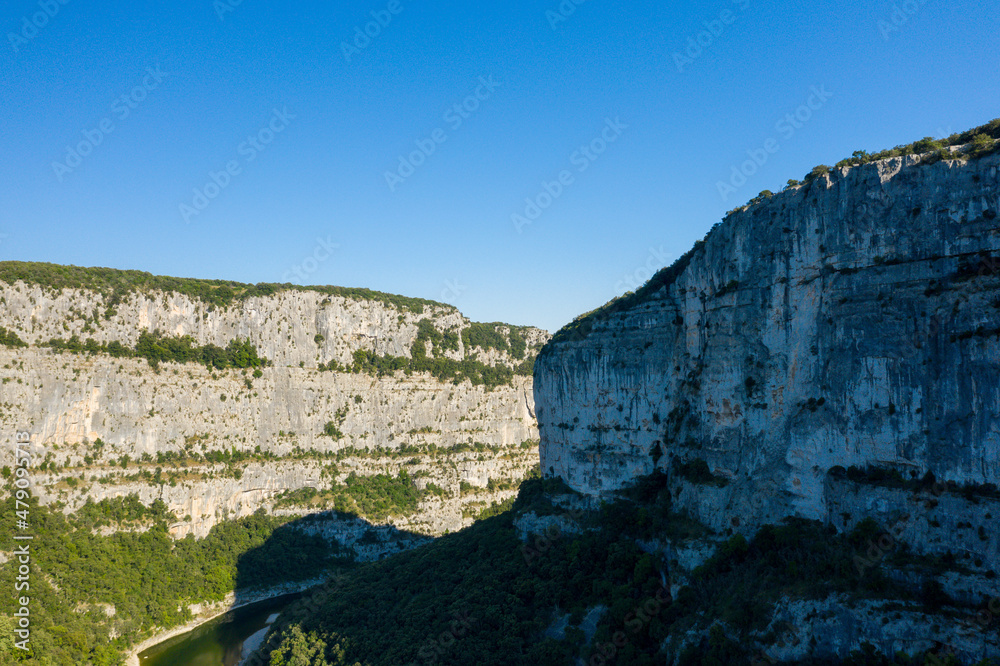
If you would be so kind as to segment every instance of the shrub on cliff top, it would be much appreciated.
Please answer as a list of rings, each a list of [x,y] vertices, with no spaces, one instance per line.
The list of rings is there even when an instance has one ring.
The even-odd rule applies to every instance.
[[[225,307],[252,297],[265,297],[285,291],[313,291],[359,301],[375,301],[402,311],[422,313],[426,306],[454,311],[455,307],[433,301],[379,292],[367,289],[332,286],[304,286],[288,283],[268,283],[248,284],[224,280],[208,280],[154,275],[141,271],[93,267],[66,266],[39,262],[2,261],[0,265],[0,282],[11,284],[20,281],[58,290],[67,289],[85,289],[97,292],[105,297],[106,317],[114,316],[116,307],[131,293],[148,293],[152,291],[175,292],[208,304],[210,308]]]

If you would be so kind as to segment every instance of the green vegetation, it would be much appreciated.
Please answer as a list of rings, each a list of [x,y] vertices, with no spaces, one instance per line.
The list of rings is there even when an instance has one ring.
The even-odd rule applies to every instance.
[[[527,344],[524,334],[526,328],[512,326],[500,323],[473,323],[462,331],[462,337],[463,343],[467,349],[478,347],[485,350],[493,349],[508,353],[513,359],[523,359],[527,349]],[[507,333],[500,329],[508,329]]]
[[[994,152],[996,148],[995,140],[1000,139],[1000,119],[995,119],[989,123],[960,133],[956,133],[946,138],[937,140],[932,137],[927,137],[912,143],[871,154],[864,151],[856,151],[852,156],[837,163],[837,167],[857,166],[871,162],[895,157],[932,154],[939,159],[953,159],[961,156],[950,152],[949,147],[969,145],[968,157],[975,158]]]
[[[420,663],[428,650],[428,639],[440,637],[458,617],[468,624],[452,648],[443,651],[436,663],[495,665],[569,663],[573,646],[538,637],[548,624],[547,610],[557,604],[574,608],[590,590],[589,579],[599,577],[611,554],[593,539],[592,548],[581,548],[573,562],[580,575],[576,585],[570,585],[553,560],[532,570],[526,562],[508,513],[479,522],[458,534],[445,536],[426,546],[359,569],[364,574],[347,576],[329,602],[318,613],[306,619],[298,631],[295,625],[285,627],[275,642],[285,655],[297,641],[300,649],[319,648],[320,655],[309,664],[349,665],[358,662],[366,666]],[[621,583],[625,598],[632,592],[627,576]],[[630,553],[637,558],[637,547]]]
[[[15,332],[6,330],[6,328],[0,327],[0,344],[9,347],[15,348],[28,346]]]
[[[381,522],[393,516],[408,516],[416,512],[419,503],[425,496],[436,493],[434,489],[418,490],[407,471],[402,469],[396,477],[385,474],[369,476],[359,476],[353,472],[341,483],[333,481],[329,489],[305,488],[281,493],[274,504],[275,508],[307,506],[313,509],[332,509],[345,514],[359,515],[373,521]]]
[[[158,499],[148,506],[144,505],[135,493],[122,497],[102,500],[96,504],[90,499],[77,511],[72,515],[71,522],[80,529],[95,529],[107,526],[123,528],[178,522],[177,516],[167,511],[166,505]]]
[[[719,487],[724,487],[728,484],[728,480],[723,477],[712,474],[706,461],[697,458],[681,463],[678,458],[674,460],[674,469],[679,476],[692,483],[698,485],[713,485]]]
[[[342,439],[344,434],[340,431],[339,426],[343,425],[349,410],[349,406],[345,405],[336,410],[334,416],[334,420],[328,421],[325,425],[323,434],[332,438],[336,441]]]
[[[1000,137],[1000,119],[996,119],[984,125],[941,139],[926,137],[912,143],[873,153],[861,150],[853,152],[852,156],[836,163],[835,168],[841,168],[858,166],[881,160],[912,155],[926,155],[923,164],[932,164],[943,159],[975,159],[996,152],[998,148],[996,142]],[[788,180],[788,188],[810,184],[818,178],[831,172],[831,166],[819,165],[811,170],[802,181]],[[952,152],[951,147],[968,146],[965,152]],[[763,200],[759,197],[749,202],[750,206]]]
[[[467,514],[463,509],[463,517],[471,517],[477,521],[486,519],[498,516],[510,510],[513,506],[517,496],[512,496],[506,500],[495,502],[488,506],[482,508],[470,507]]]
[[[422,490],[413,483],[415,479],[428,474],[425,470],[412,475],[404,468],[395,476],[384,474],[363,477],[352,471],[341,483],[336,480],[340,470],[334,462],[323,471],[320,478],[330,478],[331,482],[328,488],[303,488],[282,493],[276,499],[274,508],[304,507],[314,511],[334,510],[344,514],[357,515],[373,521],[382,522],[393,516],[410,516],[416,512],[421,501],[430,496],[446,499],[451,496],[448,491],[429,481]],[[356,449],[348,446],[334,454],[337,460],[353,457],[379,457],[381,453],[393,458],[408,457],[418,453],[435,457],[439,455],[453,455],[465,452],[488,453],[495,458],[509,457],[502,447],[475,443],[461,443],[449,448],[439,448],[433,444],[421,446],[411,445],[392,451]],[[537,464],[520,479],[490,479],[487,488],[491,492],[517,490],[522,482],[540,478],[540,471]],[[477,518],[495,515],[509,509],[512,499],[481,510],[485,504],[479,503],[465,515]],[[463,495],[474,491],[473,486],[461,481],[461,491]],[[420,463],[420,458],[411,458],[408,464]]]
[[[663,645],[674,649],[682,636],[697,640],[676,656],[677,663],[750,665],[760,654],[747,646],[776,642],[775,632],[765,633],[778,603],[786,599],[821,599],[837,593],[854,602],[871,598],[923,609],[929,616],[976,612],[958,607],[934,581],[915,590],[903,589],[885,570],[895,565],[937,571],[961,569],[952,557],[923,558],[898,551],[859,572],[856,562],[883,530],[869,520],[845,536],[817,522],[795,519],[763,528],[749,541],[738,535],[726,540],[673,597],[662,584],[671,564],[638,548],[637,541],[654,535],[676,541],[717,537],[702,525],[673,511],[667,475],[657,474],[640,480],[616,501],[589,513],[569,512],[552,498],[571,493],[559,480],[530,479],[515,500],[485,508],[474,526],[386,560],[354,567],[339,559],[336,590],[317,611],[277,621],[270,664],[322,666],[392,666],[426,662],[431,654],[440,665],[482,664],[489,666],[586,662],[607,651],[620,631],[627,637],[615,649],[615,663],[650,666],[668,661]],[[22,663],[118,665],[122,651],[155,624],[169,627],[187,619],[186,602],[221,598],[230,589],[304,579],[331,565],[327,543],[262,514],[217,526],[205,540],[189,537],[174,543],[167,535],[169,516],[161,502],[145,508],[134,496],[90,504],[71,519],[31,501],[35,575],[32,579],[33,655],[16,655]],[[361,479],[353,475],[336,487],[360,507],[386,515],[395,507],[412,507],[416,491],[408,474]],[[526,512],[555,516],[579,528],[519,540],[513,517]],[[589,644],[577,627],[588,611],[599,605],[607,607]],[[888,661],[862,652],[844,664],[923,664],[925,655]],[[564,612],[571,618],[563,641],[545,637],[545,631]],[[92,530],[107,524],[149,529],[99,537]],[[0,568],[0,585],[13,585],[14,570]],[[0,599],[0,615],[13,612],[12,598]],[[9,625],[0,624],[0,641],[5,641]],[[127,638],[109,641],[111,628]],[[115,604],[110,617],[101,604]],[[12,549],[8,535],[0,548]],[[13,500],[5,508],[13,515]]]
[[[404,468],[394,477],[387,474],[360,476],[352,471],[341,484],[334,480],[328,489],[305,488],[286,492],[278,496],[274,508],[295,507],[308,507],[313,510],[330,509],[349,515],[357,515],[373,521],[382,522],[391,517],[413,515],[417,511],[419,503],[429,495],[446,499],[450,496],[446,490],[429,481],[421,491],[414,483],[414,479]],[[470,514],[478,519],[498,514],[510,508],[513,498],[507,501],[499,502],[483,511],[476,511]],[[496,481],[491,479],[487,489],[491,492],[517,489],[522,481],[516,479]],[[525,479],[537,478],[538,470],[528,471]],[[472,487],[466,484],[465,488],[471,491]],[[329,476],[337,476],[335,471]]]
[[[918,478],[913,474],[907,479],[899,470],[869,465],[864,468],[853,466],[848,468],[836,467],[830,470],[830,475],[835,478],[846,479],[855,483],[903,490],[914,493],[929,492],[938,495],[945,493],[960,495],[970,500],[981,498],[1000,499],[1000,491],[994,483],[982,484],[967,483],[960,485],[950,481],[946,482],[939,482],[931,471]]]
[[[535,357],[527,354],[527,345],[522,328],[512,327],[500,324],[485,324],[473,323],[461,333],[466,350],[466,359],[456,360],[444,357],[444,350],[458,351],[458,335],[453,332],[440,332],[429,319],[419,321],[418,334],[411,348],[410,358],[376,354],[370,350],[355,350],[352,365],[344,368],[334,361],[320,368],[326,370],[358,372],[379,376],[389,375],[402,370],[408,375],[414,372],[426,372],[443,382],[461,383],[468,380],[474,385],[483,385],[491,390],[499,386],[512,385],[514,376],[532,376]],[[469,351],[474,347],[506,351],[515,359],[524,359],[512,369],[502,364],[490,366],[480,361]],[[427,342],[432,343],[433,357],[427,355]],[[507,328],[511,331],[505,336],[500,327]]]
[[[415,372],[427,372],[442,382],[450,382],[457,384],[468,379],[473,385],[483,385],[490,389],[505,385],[512,385],[514,375],[530,375],[530,366],[523,363],[515,369],[502,365],[491,366],[477,360],[469,358],[459,361],[443,357],[431,358],[427,357],[423,341],[414,341],[411,358],[379,355],[367,350],[355,350],[353,364],[346,368],[334,362],[320,367],[321,370],[345,371],[368,374],[380,377],[393,374],[398,371],[402,371],[409,375]]]
[[[610,319],[613,315],[632,308],[648,300],[656,293],[670,286],[687,267],[696,254],[702,250],[705,240],[717,228],[717,224],[706,234],[705,239],[696,242],[693,248],[676,260],[671,266],[661,269],[645,284],[634,292],[628,292],[613,299],[601,307],[578,317],[558,331],[542,350],[540,356],[545,354],[554,344],[584,341],[595,326]],[[858,150],[852,157],[837,163],[836,167],[855,166],[876,160],[937,150],[944,151],[950,146],[971,144],[966,157],[975,158],[998,151],[996,140],[1000,138],[1000,118],[987,124],[949,137],[938,142],[930,138],[874,154]],[[819,165],[811,170],[802,182],[794,179],[789,179],[787,187],[791,188],[810,184],[821,176],[830,172],[831,166]],[[751,201],[751,205],[768,200],[774,195],[766,189]],[[738,211],[745,206],[729,211],[726,217]],[[945,155],[942,151],[938,158]]]
[[[716,297],[719,297],[731,292],[735,291],[739,288],[740,284],[738,280],[733,279],[729,281],[723,286],[718,289],[715,294]]]
[[[212,344],[199,347],[193,345],[193,339],[189,336],[170,338],[162,337],[157,331],[152,334],[144,331],[140,335],[135,348],[135,355],[146,359],[154,368],[160,361],[169,361],[177,363],[193,362],[202,363],[207,367],[216,369],[257,367],[268,364],[267,359],[259,357],[256,348],[248,340],[236,339],[230,341],[225,349]]]
[[[580,532],[551,532],[522,543],[512,522],[515,515],[527,511],[548,515],[568,513],[551,502],[551,494],[564,492],[557,480],[525,482],[511,510],[479,521],[470,528],[386,560],[361,566],[341,578],[336,591],[318,612],[278,619],[271,664],[307,663],[313,666],[391,666],[429,661],[446,665],[479,664],[494,666],[572,663],[575,657],[587,663],[601,653],[608,664],[607,648],[621,630],[627,638],[615,649],[614,663],[644,666],[669,662],[661,647],[683,637],[703,637],[676,657],[682,665],[717,664],[748,666],[756,656],[747,647],[766,629],[781,598],[816,599],[839,593],[853,600],[883,599],[912,604],[950,604],[937,590],[910,592],[892,583],[877,565],[859,575],[854,556],[868,548],[870,535],[864,530],[844,536],[817,522],[796,519],[762,529],[750,542],[738,535],[722,543],[716,554],[692,573],[689,583],[674,598],[664,589],[661,575],[668,570],[668,563],[637,548],[636,539],[651,531],[663,536],[661,520],[675,521],[664,474],[643,479],[619,501],[575,518]],[[587,612],[599,604],[608,607],[589,646],[577,626]],[[571,616],[563,641],[545,637],[545,631],[562,612]],[[843,663],[864,664],[893,663],[860,654]],[[690,538],[704,538],[708,531],[689,520]],[[309,661],[290,662],[291,654],[310,655]],[[776,641],[774,634],[763,634],[762,644]],[[895,663],[923,664],[907,659]],[[436,639],[454,632],[445,642]]]
[[[396,478],[386,474],[362,477],[352,472],[345,481],[346,490],[342,494],[349,498],[347,512],[354,508],[356,513],[374,520],[379,521],[395,515],[410,515],[415,513],[420,500],[428,491],[418,491],[406,470],[401,470]]]
[[[428,300],[388,294],[361,288],[349,288],[333,286],[303,286],[287,283],[259,283],[255,285],[223,280],[208,280],[159,276],[140,271],[92,267],[65,266],[47,263],[6,261],[0,263],[0,282],[12,284],[20,280],[30,285],[34,284],[53,289],[88,289],[104,295],[105,317],[109,319],[115,315],[117,306],[133,293],[149,294],[154,291],[176,292],[207,304],[210,310],[215,307],[226,307],[253,297],[266,297],[285,291],[310,291],[353,300],[378,302],[401,311],[423,313],[425,307],[442,308],[453,312],[455,307]]]
[[[558,331],[540,353],[542,355],[555,344],[566,342],[576,342],[584,340],[598,323],[606,321],[616,314],[622,312],[650,299],[656,292],[670,287],[687,267],[695,256],[703,250],[704,240],[695,243],[694,247],[676,260],[673,264],[658,271],[654,276],[635,292],[629,292],[613,299],[601,307],[578,317]]]
[[[426,355],[426,342],[431,342],[433,346],[433,355],[436,357],[442,356],[444,351],[449,350],[458,352],[459,347],[459,334],[453,331],[440,332],[430,319],[421,319],[418,324],[418,331],[413,348],[424,350],[420,353],[421,357]]]
[[[225,349],[212,344],[196,346],[191,336],[165,337],[158,331],[142,331],[134,348],[129,348],[116,341],[105,344],[98,344],[91,337],[82,343],[76,334],[67,340],[54,338],[43,345],[58,351],[93,354],[104,353],[117,358],[128,357],[145,358],[151,367],[158,368],[160,362],[188,363],[200,363],[211,369],[244,368],[258,368],[269,364],[268,359],[259,356],[256,347],[247,340],[237,338],[230,341]]]
[[[3,662],[56,666],[67,664],[106,666],[120,663],[124,650],[154,626],[171,627],[192,619],[186,604],[201,601],[218,601],[238,586],[246,589],[311,578],[331,565],[330,556],[336,554],[323,538],[307,535],[287,524],[288,518],[270,518],[261,512],[240,520],[216,525],[206,538],[198,540],[191,536],[174,542],[167,533],[168,521],[175,520],[160,501],[146,508],[134,496],[86,504],[77,514],[67,518],[57,507],[41,507],[34,498],[30,500],[31,544],[31,652],[13,651],[13,660]],[[0,586],[14,590],[16,567],[0,566]],[[100,536],[92,531],[106,525],[145,529]],[[10,616],[14,610],[14,595],[0,596],[0,615]],[[0,536],[0,550],[11,552],[15,546],[10,529]],[[14,516],[14,499],[2,500],[3,511]],[[108,640],[112,629],[123,638]],[[108,604],[114,607],[113,617],[104,612]]]

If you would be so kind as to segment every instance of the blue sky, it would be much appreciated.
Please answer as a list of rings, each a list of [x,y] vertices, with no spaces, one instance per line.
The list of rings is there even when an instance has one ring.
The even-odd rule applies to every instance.
[[[3,4],[0,65],[0,258],[134,269],[175,276],[364,287],[451,302],[473,319],[536,325],[552,330],[641,282],[685,251],[730,209],[822,163],[984,123],[1000,115],[998,15],[979,2],[919,0],[852,3],[765,3],[758,0],[718,0],[681,3],[537,0],[480,5],[466,2],[376,1],[268,3],[258,0],[180,0],[155,8],[142,3],[16,0]],[[733,192],[720,193],[719,184],[770,140],[779,147]]]

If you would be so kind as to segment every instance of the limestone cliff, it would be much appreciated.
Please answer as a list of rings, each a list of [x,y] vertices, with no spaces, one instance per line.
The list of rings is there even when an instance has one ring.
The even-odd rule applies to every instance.
[[[837,169],[732,213],[689,253],[645,286],[565,328],[542,350],[534,372],[543,472],[586,494],[604,497],[657,468],[670,474],[678,506],[714,529],[746,531],[791,515],[832,521],[847,497],[829,474],[852,466],[896,472],[906,481],[932,473],[939,481],[976,485],[1000,483],[1000,386],[996,375],[1000,354],[1000,196],[999,157],[995,154],[971,160],[925,160],[913,155]],[[996,564],[997,538],[992,529],[975,548]],[[854,521],[873,512],[874,491],[855,502]],[[982,526],[980,509],[969,520]]]
[[[394,520],[401,528],[435,535],[468,524],[476,510],[512,495],[519,479],[537,463],[532,379],[519,373],[497,386],[440,380],[427,373],[346,371],[359,350],[380,357],[410,358],[422,331],[434,333],[423,343],[426,356],[510,368],[529,362],[548,335],[539,329],[472,324],[452,306],[367,292],[342,294],[332,289],[274,288],[271,293],[218,303],[167,288],[107,288],[83,268],[4,264],[3,275],[25,273],[25,279],[0,280],[0,324],[28,346],[0,346],[0,431],[10,440],[15,430],[29,430],[35,459],[47,468],[35,476],[36,492],[45,502],[64,501],[69,512],[86,501],[135,494],[146,504],[161,498],[179,519],[170,532],[203,536],[216,522],[268,509],[287,492],[323,488],[348,476],[410,471],[421,488],[430,482],[445,492],[426,498],[417,514]],[[144,358],[116,358],[106,353],[61,353],[46,346],[53,337],[134,346],[141,333],[154,331],[166,336],[190,336],[196,344],[224,347],[235,338],[247,339],[272,363],[255,374],[246,370],[209,368],[197,363],[163,363],[154,369]],[[96,282],[69,288],[60,282],[65,271]],[[239,464],[205,459],[205,453],[242,453]],[[468,334],[468,330],[486,331],[488,343]],[[338,453],[336,472],[328,464]],[[121,271],[109,275],[123,283]]]

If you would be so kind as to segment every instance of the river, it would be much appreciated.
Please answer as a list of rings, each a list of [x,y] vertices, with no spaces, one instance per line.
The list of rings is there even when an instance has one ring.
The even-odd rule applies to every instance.
[[[140,653],[138,657],[141,666],[236,666],[240,659],[242,646],[245,640],[265,627],[270,616],[278,613],[302,594],[290,594],[237,608],[207,622],[187,633],[171,638]]]

